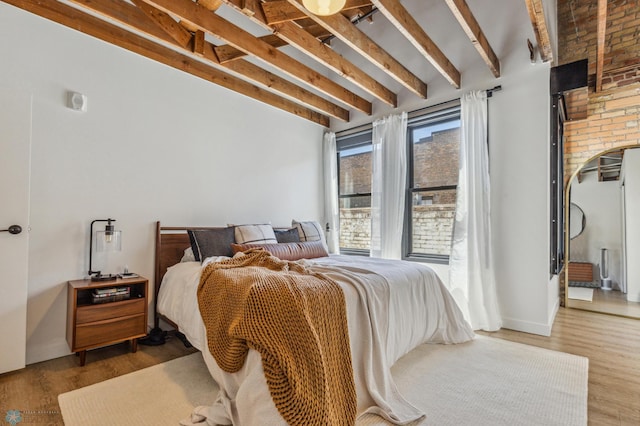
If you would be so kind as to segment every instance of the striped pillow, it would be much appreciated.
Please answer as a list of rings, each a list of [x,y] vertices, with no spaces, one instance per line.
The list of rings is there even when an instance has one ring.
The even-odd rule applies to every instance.
[[[253,224],[251,225],[235,225],[235,242],[238,244],[276,244],[277,240],[271,224]]]
[[[297,228],[300,238],[300,242],[313,241],[321,241],[326,250],[328,250],[328,248],[323,230],[320,224],[316,221],[300,221],[292,220],[292,226]]]

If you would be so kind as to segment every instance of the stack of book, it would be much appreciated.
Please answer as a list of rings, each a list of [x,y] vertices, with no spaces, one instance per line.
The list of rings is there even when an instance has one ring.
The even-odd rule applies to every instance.
[[[102,303],[111,302],[128,299],[130,298],[130,287],[110,287],[108,288],[99,288],[94,290],[92,296],[92,301],[95,305],[95,303]]]

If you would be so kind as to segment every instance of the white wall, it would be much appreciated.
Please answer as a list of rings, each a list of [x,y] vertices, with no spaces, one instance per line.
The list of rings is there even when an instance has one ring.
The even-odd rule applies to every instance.
[[[640,230],[640,197],[637,196],[640,194],[640,149],[626,149],[624,157],[624,174],[626,201],[625,200],[626,220],[626,228],[627,286],[627,301],[640,302],[640,261]]]
[[[620,181],[598,181],[597,171],[585,174],[581,183],[575,177],[571,184],[571,201],[580,207],[585,214],[586,224],[584,231],[578,236],[570,241],[570,248],[569,255],[571,260],[589,262],[596,266],[594,270],[594,280],[599,280],[600,274],[600,248],[608,248],[609,264],[608,273],[615,288],[619,285],[622,271],[621,255],[622,247],[621,200]]]
[[[33,94],[33,130],[28,300],[27,363],[32,363],[70,353],[65,340],[66,308],[66,280],[82,278],[88,269],[89,223],[94,219],[113,217],[123,234],[123,252],[108,259],[98,259],[94,266],[108,272],[120,272],[126,263],[131,270],[153,279],[154,229],[156,219],[167,225],[219,225],[270,221],[280,226],[295,218],[299,220],[320,218],[322,212],[321,127],[317,125],[30,14],[0,2],[0,86],[26,89]],[[66,90],[75,90],[88,95],[88,111],[84,114],[65,108]]]

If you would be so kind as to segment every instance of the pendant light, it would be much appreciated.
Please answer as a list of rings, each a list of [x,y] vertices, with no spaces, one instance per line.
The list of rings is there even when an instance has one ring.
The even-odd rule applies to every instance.
[[[306,9],[315,15],[324,16],[332,15],[339,12],[344,6],[347,0],[301,0]]]

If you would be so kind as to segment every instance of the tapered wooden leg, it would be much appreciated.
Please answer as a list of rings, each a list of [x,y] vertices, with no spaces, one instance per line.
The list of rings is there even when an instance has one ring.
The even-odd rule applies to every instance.
[[[86,350],[84,350],[79,352],[80,360],[80,366],[84,366],[86,362]]]
[[[137,352],[138,342],[138,340],[136,339],[132,339],[131,342],[131,349],[132,353],[133,353]]]

